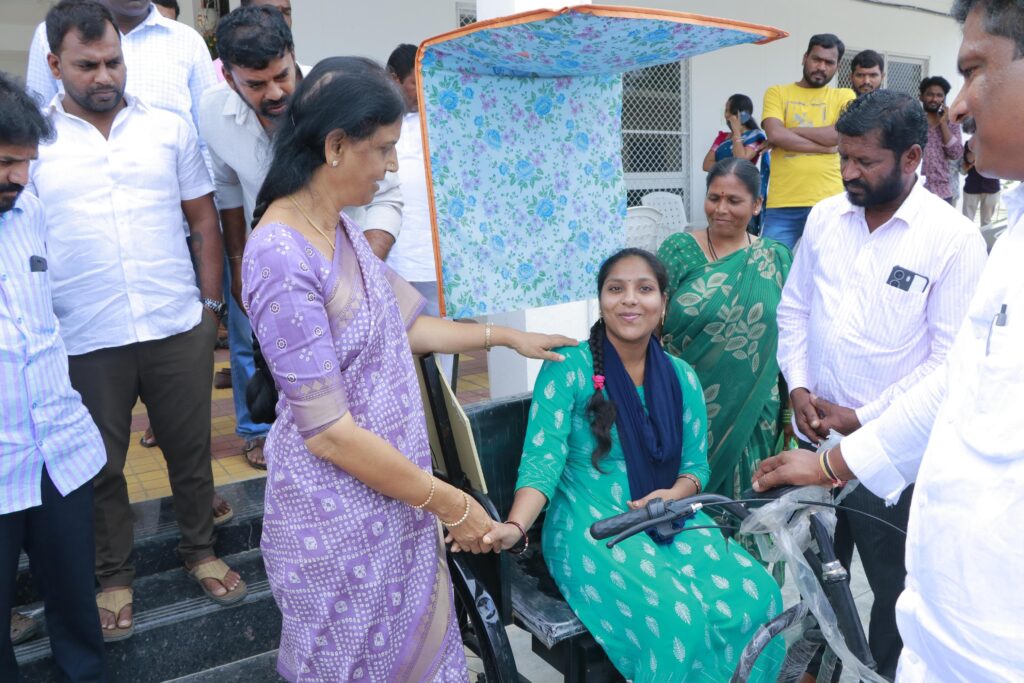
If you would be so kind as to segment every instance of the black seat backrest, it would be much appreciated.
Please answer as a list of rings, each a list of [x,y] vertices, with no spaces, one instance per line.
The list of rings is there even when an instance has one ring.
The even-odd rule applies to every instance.
[[[507,516],[512,504],[531,402],[530,394],[465,406],[465,412],[470,421],[489,495],[503,520]]]

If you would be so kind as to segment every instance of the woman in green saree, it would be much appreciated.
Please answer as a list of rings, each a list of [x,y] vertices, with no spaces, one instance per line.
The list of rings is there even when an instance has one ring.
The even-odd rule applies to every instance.
[[[707,406],[710,478],[706,491],[736,497],[747,488],[759,462],[773,454],[780,427],[779,369],[776,358],[777,343],[776,308],[793,259],[788,248],[774,240],[752,237],[746,228],[762,208],[760,173],[755,166],[745,159],[729,158],[716,163],[707,176],[706,210],[708,230],[676,234],[663,243],[657,254],[669,270],[669,301],[662,334],[666,350],[693,366],[701,382]]]

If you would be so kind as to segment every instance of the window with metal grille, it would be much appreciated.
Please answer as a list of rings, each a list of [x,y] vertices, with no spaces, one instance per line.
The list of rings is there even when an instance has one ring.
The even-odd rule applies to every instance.
[[[689,123],[689,61],[685,61],[646,68],[625,74],[623,84],[622,126],[623,130],[623,163],[627,192],[627,203],[631,206],[639,205],[642,195],[652,191],[666,191],[679,194],[686,206],[689,187],[690,146]]]
[[[928,75],[929,60],[924,58],[900,55],[879,51],[885,59],[885,70],[882,87],[914,96],[919,95],[919,82]],[[860,49],[848,48],[840,62],[835,83],[837,87],[851,88],[851,64],[854,57],[859,53]]]
[[[456,2],[456,15],[457,27],[461,28],[477,21],[476,8],[475,2]]]

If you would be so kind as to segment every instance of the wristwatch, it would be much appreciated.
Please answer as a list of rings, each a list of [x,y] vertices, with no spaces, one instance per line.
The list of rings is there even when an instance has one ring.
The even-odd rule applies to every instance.
[[[225,302],[216,300],[209,298],[202,298],[201,302],[203,306],[212,312],[217,316],[218,320],[223,319],[227,311],[227,306]]]

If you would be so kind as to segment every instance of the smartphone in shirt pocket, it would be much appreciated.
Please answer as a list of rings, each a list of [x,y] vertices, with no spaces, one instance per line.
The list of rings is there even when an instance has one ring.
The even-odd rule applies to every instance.
[[[923,294],[926,290],[930,281],[926,276],[921,275],[901,266],[894,266],[887,279],[887,284],[890,286],[906,292]]]

